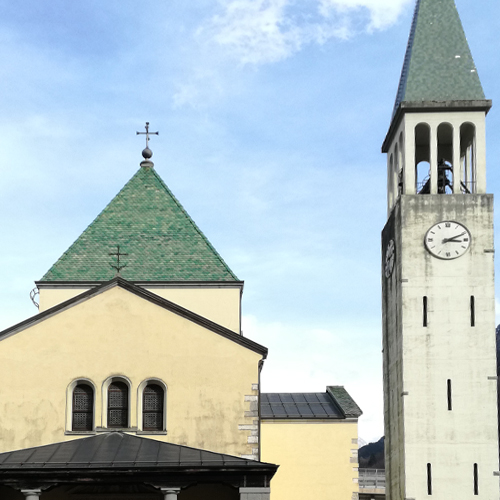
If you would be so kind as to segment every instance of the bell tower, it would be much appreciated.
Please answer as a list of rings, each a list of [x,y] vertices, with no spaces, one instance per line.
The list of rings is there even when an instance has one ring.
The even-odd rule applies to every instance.
[[[417,0],[416,6],[392,119],[382,150],[387,156],[387,197],[388,219],[382,234],[382,273],[384,396],[387,496],[389,500],[420,500],[425,497],[464,499],[476,496],[491,499],[499,497],[497,431],[493,219],[493,195],[486,193],[485,117],[492,104],[485,97],[459,17],[454,0]]]

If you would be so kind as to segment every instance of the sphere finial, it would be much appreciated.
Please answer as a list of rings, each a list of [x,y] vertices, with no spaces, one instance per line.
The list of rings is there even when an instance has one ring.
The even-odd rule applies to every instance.
[[[159,135],[159,132],[149,132],[149,122],[146,122],[145,128],[147,132],[136,132],[136,135],[146,135],[146,148],[142,151],[142,155],[145,160],[140,163],[141,167],[153,167],[154,165],[150,159],[153,154],[149,147],[149,143],[150,135]]]

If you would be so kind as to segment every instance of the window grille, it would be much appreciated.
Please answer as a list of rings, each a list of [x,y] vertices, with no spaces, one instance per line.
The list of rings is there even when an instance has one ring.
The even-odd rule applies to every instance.
[[[78,384],[73,391],[73,405],[72,412],[73,410],[72,429],[74,431],[91,431],[93,427],[93,388],[85,384]]]
[[[128,427],[128,386],[123,382],[112,382],[108,388],[108,427],[120,428],[124,428]]]
[[[143,430],[159,431],[163,430],[163,423],[164,417],[163,413],[164,403],[164,391],[162,387],[156,384],[148,384],[143,392]]]

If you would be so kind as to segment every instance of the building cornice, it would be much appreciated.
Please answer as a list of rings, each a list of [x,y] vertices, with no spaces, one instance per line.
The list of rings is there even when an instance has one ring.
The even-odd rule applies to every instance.
[[[401,102],[396,110],[388,131],[382,146],[382,152],[387,153],[395,133],[399,125],[401,120],[405,113],[419,113],[423,112],[428,113],[452,111],[484,111],[486,115],[492,107],[492,100],[452,100],[448,101],[437,101]]]

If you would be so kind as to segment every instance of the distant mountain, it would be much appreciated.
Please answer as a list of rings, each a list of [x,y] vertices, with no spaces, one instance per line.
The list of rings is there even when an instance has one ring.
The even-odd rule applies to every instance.
[[[358,451],[359,468],[385,469],[384,446],[384,436],[378,442],[374,443],[370,443],[360,448]]]

